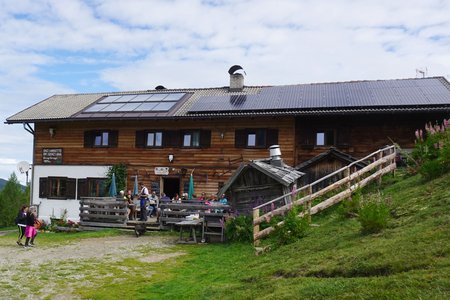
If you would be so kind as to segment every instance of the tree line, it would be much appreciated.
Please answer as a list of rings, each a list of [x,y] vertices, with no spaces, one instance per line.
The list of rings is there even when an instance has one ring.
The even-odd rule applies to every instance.
[[[11,226],[15,225],[14,221],[21,206],[25,204],[29,204],[30,200],[30,188],[28,184],[24,191],[15,173],[12,173],[4,187],[0,192],[0,227],[4,227]]]

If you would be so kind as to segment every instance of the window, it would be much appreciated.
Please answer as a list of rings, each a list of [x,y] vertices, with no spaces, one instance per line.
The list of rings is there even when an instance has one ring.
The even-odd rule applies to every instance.
[[[183,147],[200,147],[200,131],[192,131],[188,132],[184,132],[183,135]]]
[[[94,140],[94,146],[100,147],[101,146],[108,146],[109,132],[100,132],[96,134]]]
[[[136,131],[136,142],[135,144],[137,148],[147,148],[162,147],[163,145],[163,131],[143,130],[141,131]]]
[[[335,145],[334,136],[334,131],[330,130],[326,131],[316,132],[316,141],[315,145],[318,146],[331,146]]]
[[[87,178],[85,179],[78,179],[78,184],[77,195],[79,200],[82,197],[105,197],[109,196],[108,191],[106,185],[106,178]]]
[[[60,199],[75,199],[75,192],[76,180],[72,178],[62,177],[44,177],[39,179],[39,198]]]
[[[327,147],[334,146],[340,148],[346,148],[350,146],[350,129],[347,127],[339,127],[332,129],[317,129],[305,130],[301,132],[302,142],[301,147],[304,149],[311,149],[315,147]]]
[[[117,131],[109,130],[96,130],[94,131],[86,131],[84,135],[84,142],[85,148],[110,147],[117,147],[118,139],[118,133]]]
[[[147,139],[146,146],[149,147],[161,147],[162,145],[162,132],[151,132],[147,133]]]
[[[268,129],[261,128],[257,129],[239,129],[235,131],[235,148],[267,148],[272,145],[278,144],[278,129]]]
[[[146,130],[136,131],[136,148],[155,148],[159,147],[164,148],[206,148],[210,147],[211,139],[211,130],[166,130],[162,131]]]

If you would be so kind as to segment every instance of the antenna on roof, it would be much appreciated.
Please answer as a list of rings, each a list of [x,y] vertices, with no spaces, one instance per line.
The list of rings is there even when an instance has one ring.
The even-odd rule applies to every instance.
[[[416,77],[417,79],[420,75],[423,78],[427,77],[428,70],[427,72],[427,67],[425,67],[425,70],[421,69],[416,69]]]

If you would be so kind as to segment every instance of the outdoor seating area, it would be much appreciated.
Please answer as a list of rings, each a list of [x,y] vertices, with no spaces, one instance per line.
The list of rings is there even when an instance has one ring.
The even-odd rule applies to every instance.
[[[218,241],[222,242],[225,240],[224,233],[225,220],[231,216],[231,206],[217,203],[212,204],[208,204],[203,201],[194,200],[192,201],[186,201],[182,203],[161,203],[160,206],[161,211],[160,214],[159,221],[162,228],[179,228],[180,232],[180,242],[191,242],[196,243],[199,236],[201,236],[201,242],[207,242]],[[183,239],[183,231],[186,227],[190,234],[189,240]]]

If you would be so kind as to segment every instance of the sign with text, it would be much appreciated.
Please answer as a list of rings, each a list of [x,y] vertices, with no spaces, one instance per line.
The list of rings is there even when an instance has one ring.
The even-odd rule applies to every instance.
[[[62,164],[63,153],[63,149],[61,148],[44,148],[42,154],[42,159],[44,164]]]
[[[168,175],[169,173],[169,167],[155,167],[154,170],[155,175]]]

